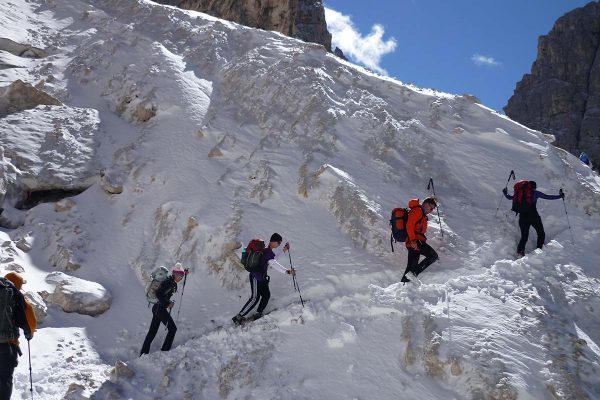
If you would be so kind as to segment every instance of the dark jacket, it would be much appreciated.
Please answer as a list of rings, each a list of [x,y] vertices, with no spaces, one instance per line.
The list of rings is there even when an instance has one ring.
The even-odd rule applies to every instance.
[[[12,326],[4,332],[0,332],[0,343],[18,343],[17,340],[19,337],[19,328],[23,329],[26,335],[30,334],[30,328],[26,318],[25,305],[25,300],[23,294],[16,288],[12,282],[4,278],[0,278],[2,282],[0,282],[0,295],[4,296],[5,295],[12,296],[12,301],[14,301],[12,312],[8,317],[12,319],[8,323]],[[0,325],[9,327],[4,323],[0,323]]]
[[[158,300],[158,304],[166,308],[170,303],[172,295],[177,291],[177,283],[174,279],[172,275],[171,275],[164,280],[156,291],[156,297]]]
[[[264,250],[260,260],[260,270],[257,272],[252,272],[251,275],[254,278],[259,282],[265,282],[268,278],[268,265],[269,261],[275,258],[275,255],[273,251],[270,247],[266,247]]]

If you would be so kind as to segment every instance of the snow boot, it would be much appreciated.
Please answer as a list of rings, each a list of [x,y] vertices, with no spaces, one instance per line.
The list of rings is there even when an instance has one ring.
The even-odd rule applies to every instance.
[[[241,325],[245,319],[244,317],[239,314],[238,314],[232,318],[232,321],[237,325]]]
[[[263,317],[263,313],[261,312],[257,312],[257,313],[253,315],[252,320],[257,320]]]
[[[404,284],[411,281],[410,280],[410,279],[407,278],[406,275],[403,275],[402,280],[401,278],[401,282],[405,283]]]

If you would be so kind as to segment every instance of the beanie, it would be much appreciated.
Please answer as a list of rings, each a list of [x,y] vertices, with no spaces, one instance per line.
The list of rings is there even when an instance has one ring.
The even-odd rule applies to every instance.
[[[22,276],[22,275],[16,272],[10,272],[5,275],[5,278],[13,283],[17,289],[21,289],[23,284],[27,282]]]
[[[276,242],[281,243],[282,241],[282,236],[277,233],[274,233],[271,235],[270,242]]]
[[[186,274],[186,272],[181,263],[177,262],[173,268],[172,267],[172,272],[171,270],[172,275],[178,275],[176,274],[182,275],[182,276]]]

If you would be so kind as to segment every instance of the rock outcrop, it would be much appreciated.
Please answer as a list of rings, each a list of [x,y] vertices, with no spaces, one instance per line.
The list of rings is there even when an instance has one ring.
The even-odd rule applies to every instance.
[[[559,18],[549,34],[539,38],[537,58],[532,67],[531,73],[525,75],[517,85],[514,93],[504,110],[509,117],[529,127],[556,136],[556,145],[578,156],[582,150],[587,153],[594,165],[600,164],[600,2],[591,2],[585,6],[574,10]]]
[[[331,46],[331,35],[327,29],[323,4],[321,0],[154,0],[159,3],[176,6],[181,8],[198,11],[224,19],[252,27],[280,32],[288,36],[295,37],[307,42],[322,44],[328,51],[332,51]]]
[[[45,300],[49,303],[58,306],[64,311],[69,313],[73,312],[85,315],[96,316],[102,314],[110,308],[112,299],[110,294],[104,287],[97,283],[88,281],[78,278],[69,276],[61,272],[53,272],[46,277],[46,281],[56,285],[53,293],[45,295]]]
[[[60,101],[43,91],[36,88],[31,85],[20,80],[16,80],[7,87],[0,88],[0,118],[10,114],[34,108],[39,105],[63,105]]]

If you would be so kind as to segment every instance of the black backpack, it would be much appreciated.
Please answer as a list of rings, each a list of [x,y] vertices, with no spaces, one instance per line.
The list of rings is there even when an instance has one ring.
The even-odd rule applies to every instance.
[[[249,272],[258,272],[262,269],[262,265],[260,263],[265,247],[265,242],[260,239],[252,239],[242,253],[241,262],[245,268]]]
[[[15,296],[15,291],[17,290],[11,282],[4,278],[0,278],[0,342],[4,343],[10,340],[18,339],[18,329],[15,324],[13,316],[13,311],[16,305]]]
[[[396,208],[392,210],[391,220],[390,218],[391,231],[390,242],[392,251],[394,253],[393,242],[405,242],[407,238],[406,226],[408,219],[409,210],[405,208]]]

